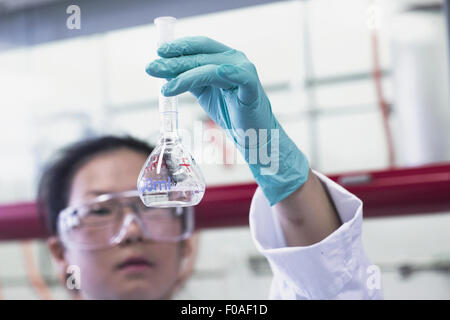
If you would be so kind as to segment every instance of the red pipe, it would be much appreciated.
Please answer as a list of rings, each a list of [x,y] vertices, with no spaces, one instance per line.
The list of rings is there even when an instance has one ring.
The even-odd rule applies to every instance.
[[[434,213],[450,211],[450,163],[411,168],[354,172],[343,174],[328,175],[328,176],[364,201],[364,218],[394,216],[416,214]],[[252,197],[257,186],[253,183],[244,184],[208,187],[203,200],[196,208],[196,224],[198,228],[206,228],[248,225],[248,214]],[[0,206],[0,240],[13,240],[31,238],[42,238],[46,236],[45,230],[39,218],[35,204],[31,202]]]
[[[362,199],[364,203],[364,217],[375,217],[394,216],[427,213],[434,213],[450,211],[450,164],[437,164],[428,166],[367,172],[354,173],[331,176],[331,178]],[[364,176],[366,181],[358,183],[352,183],[351,180],[355,180],[357,176],[361,181]]]
[[[395,164],[395,155],[392,135],[391,130],[389,124],[389,104],[387,103],[383,94],[382,86],[380,65],[379,56],[378,43],[377,32],[373,29],[371,40],[372,40],[373,62],[373,75],[375,86],[377,99],[380,110],[382,117],[383,126],[386,137],[385,136],[386,140],[388,152],[388,157],[389,167],[393,168]]]
[[[22,202],[18,203],[10,204],[0,206],[0,240],[39,238],[45,237],[46,233],[45,227],[44,227],[39,218],[37,207],[35,202]]]

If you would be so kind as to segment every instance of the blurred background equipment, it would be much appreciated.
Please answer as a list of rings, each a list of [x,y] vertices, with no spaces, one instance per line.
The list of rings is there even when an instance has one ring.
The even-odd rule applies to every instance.
[[[154,143],[159,130],[158,98],[159,82],[146,76],[145,67],[155,56],[157,34],[152,22],[156,16],[177,16],[179,35],[205,35],[243,51],[256,66],[277,118],[290,136],[308,157],[313,168],[324,173],[364,200],[364,246],[372,262],[381,268],[385,299],[450,299],[449,277],[450,229],[450,168],[449,38],[450,32],[449,1],[420,0],[380,1],[341,0],[276,1],[266,0],[221,1],[131,0],[80,0],[81,29],[68,29],[66,8],[73,2],[62,0],[0,0],[0,85],[2,89],[0,124],[0,273],[0,299],[32,299],[69,298],[67,289],[60,285],[43,238],[47,234],[34,202],[37,183],[43,166],[59,148],[77,140],[101,134],[129,134]],[[196,156],[208,185],[202,204],[197,207],[196,223],[200,231],[198,257],[189,280],[178,298],[262,299],[267,298],[271,277],[267,263],[254,248],[247,226],[250,200],[255,188],[250,171],[239,156],[231,164],[224,160],[235,152],[234,147],[224,144],[193,97],[185,93],[179,97],[179,129],[184,143]],[[274,63],[274,55],[284,56]]]
[[[415,166],[429,163],[446,161],[450,152],[450,139],[448,118],[450,118],[448,68],[448,48],[445,40],[447,32],[445,19],[442,19],[442,7],[439,3],[412,6],[409,10],[399,13],[392,24],[393,81],[395,90],[394,101],[394,115],[397,143],[396,148],[399,166]],[[410,25],[415,25],[417,29],[416,33],[410,31]]]

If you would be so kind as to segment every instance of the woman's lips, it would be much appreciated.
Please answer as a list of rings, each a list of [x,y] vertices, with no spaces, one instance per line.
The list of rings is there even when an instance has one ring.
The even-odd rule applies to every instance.
[[[145,271],[153,267],[153,263],[150,262],[144,258],[140,257],[132,257],[127,259],[121,263],[117,266],[117,269],[121,271],[134,272],[140,272]]]

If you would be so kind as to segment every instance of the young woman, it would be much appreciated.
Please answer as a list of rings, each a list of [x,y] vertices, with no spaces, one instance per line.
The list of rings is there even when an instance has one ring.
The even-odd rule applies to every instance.
[[[68,276],[72,276],[72,287],[79,297],[87,299],[168,299],[183,280],[183,262],[190,254],[192,247],[192,209],[152,209],[145,207],[136,192],[136,178],[152,148],[146,144],[130,137],[123,138],[108,136],[85,141],[73,145],[63,151],[58,158],[45,172],[41,180],[39,191],[40,202],[47,215],[47,219],[53,236],[49,238],[48,244],[65,285]],[[143,232],[151,232],[151,237],[147,237]]]

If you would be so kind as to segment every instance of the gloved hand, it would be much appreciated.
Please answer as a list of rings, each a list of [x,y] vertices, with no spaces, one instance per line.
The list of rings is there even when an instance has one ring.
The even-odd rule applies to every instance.
[[[163,59],[157,59],[148,65],[146,71],[152,76],[169,79],[162,89],[162,94],[166,96],[173,96],[188,91],[192,93],[209,116],[216,124],[226,130],[231,137],[249,165],[255,179],[272,206],[286,197],[302,185],[308,177],[309,167],[307,159],[285,132],[272,113],[270,102],[261,85],[254,65],[246,58],[245,54],[206,37],[186,37],[164,44],[158,48],[158,55]],[[246,143],[246,131],[256,133],[257,139]],[[268,169],[268,156],[272,161]]]

